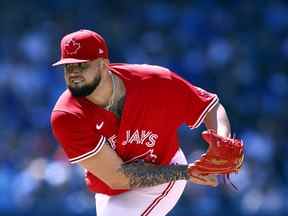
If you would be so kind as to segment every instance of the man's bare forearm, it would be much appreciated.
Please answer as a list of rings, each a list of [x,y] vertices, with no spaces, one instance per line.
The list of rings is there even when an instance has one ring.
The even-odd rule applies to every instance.
[[[219,103],[208,112],[204,120],[205,125],[207,129],[214,129],[217,133],[218,135],[226,137],[230,137],[231,135],[231,131],[230,122],[224,107]]]
[[[124,174],[129,180],[129,188],[136,188],[153,186],[169,182],[169,181],[184,180],[189,180],[190,178],[187,171],[187,165],[158,165],[150,164],[143,162],[136,162],[138,163],[123,164],[118,171]]]

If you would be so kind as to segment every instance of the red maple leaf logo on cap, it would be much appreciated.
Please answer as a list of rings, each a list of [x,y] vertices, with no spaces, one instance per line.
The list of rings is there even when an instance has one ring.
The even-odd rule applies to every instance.
[[[65,54],[69,55],[76,54],[77,54],[77,52],[80,48],[80,46],[81,48],[80,43],[77,42],[73,39],[69,40],[71,41],[66,42],[64,46],[64,50]]]

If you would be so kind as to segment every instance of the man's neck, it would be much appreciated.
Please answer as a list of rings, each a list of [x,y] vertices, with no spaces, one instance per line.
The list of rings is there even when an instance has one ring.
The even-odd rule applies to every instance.
[[[100,82],[96,89],[93,92],[93,93],[86,97],[88,100],[97,105],[103,107],[107,106],[107,103],[108,105],[113,92],[112,89],[112,79],[108,71],[102,76],[102,77]]]

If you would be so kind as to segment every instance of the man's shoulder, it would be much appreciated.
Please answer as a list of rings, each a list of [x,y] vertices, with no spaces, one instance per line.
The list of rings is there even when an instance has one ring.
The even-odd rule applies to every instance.
[[[143,77],[141,78],[150,77],[169,77],[174,74],[167,68],[160,66],[156,65],[142,64],[111,64],[110,67],[113,71],[113,69],[122,74],[127,76],[136,77]]]
[[[181,86],[186,85],[191,85],[180,76],[174,72],[164,67],[159,66],[155,65],[141,64],[116,64],[112,66],[112,69],[116,70],[119,75],[123,78],[128,78],[127,80],[131,81],[133,87],[138,91],[144,90],[147,97],[163,98],[163,95],[173,95]]]
[[[74,114],[83,114],[88,108],[84,101],[83,102],[83,98],[79,98],[73,97],[69,90],[65,90],[60,96],[57,101],[52,111],[52,113],[56,111],[59,111]]]
[[[147,64],[132,64],[118,63],[117,63],[110,64],[111,67],[117,69],[130,70],[147,71],[164,71],[168,72],[170,71],[169,69],[162,66]]]

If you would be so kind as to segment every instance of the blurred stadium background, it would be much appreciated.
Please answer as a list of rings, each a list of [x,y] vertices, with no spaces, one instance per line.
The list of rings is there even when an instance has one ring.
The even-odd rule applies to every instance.
[[[183,215],[208,216],[212,215],[257,216],[288,215],[287,187],[288,169],[287,151],[288,91],[288,6],[287,1],[271,0],[247,0],[151,1],[146,0],[128,1],[96,0],[92,1],[61,0],[29,1],[1,0],[0,5],[0,156],[0,215],[6,216],[31,215],[95,215],[95,210],[93,194],[87,192],[82,177],[82,171],[75,166],[69,166],[64,155],[51,135],[49,120],[51,109],[60,93],[65,89],[61,68],[53,68],[49,65],[59,58],[59,41],[64,34],[83,28],[91,29],[99,32],[105,37],[110,49],[111,62],[144,63],[162,65],[170,68],[193,83],[218,94],[231,119],[233,132],[246,141],[246,156],[245,164],[239,175],[233,175],[232,180],[238,186],[240,191],[236,192],[229,187],[221,186],[215,189],[190,184],[186,189],[185,193],[170,216]],[[185,151],[190,161],[197,157],[206,146],[199,138],[201,128],[191,132],[183,126],[179,132]]]

